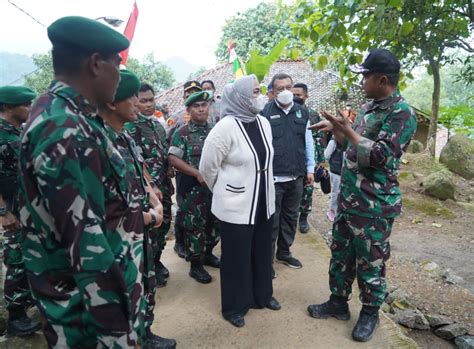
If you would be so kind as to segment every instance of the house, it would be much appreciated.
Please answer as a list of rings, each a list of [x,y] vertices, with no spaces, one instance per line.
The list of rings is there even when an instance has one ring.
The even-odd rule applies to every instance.
[[[312,68],[310,64],[305,61],[301,60],[294,61],[290,60],[282,60],[274,63],[263,83],[268,85],[272,76],[278,73],[286,73],[293,78],[294,83],[302,82],[308,85],[309,93],[309,99],[307,103],[310,107],[319,110],[326,110],[335,114],[337,108],[341,108],[345,107],[347,102],[351,103],[353,108],[357,109],[364,101],[364,96],[359,88],[352,89],[347,96],[341,95],[337,93],[336,88],[339,78],[337,74],[329,70],[319,71]],[[216,87],[216,91],[218,95],[220,94],[226,84],[232,81],[233,77],[232,68],[232,64],[225,63],[208,70],[199,75],[195,78],[197,81],[212,80]],[[171,115],[183,105],[183,83],[161,92],[156,97],[156,104],[167,104],[170,109]]]

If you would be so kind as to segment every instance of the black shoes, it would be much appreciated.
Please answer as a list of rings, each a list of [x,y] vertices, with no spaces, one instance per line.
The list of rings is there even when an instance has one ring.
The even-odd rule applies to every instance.
[[[291,268],[298,269],[302,268],[302,263],[297,259],[291,256],[282,257],[278,257],[277,255],[276,259],[278,263],[279,262],[286,265]]]
[[[142,349],[172,349],[176,348],[176,341],[173,339],[169,339],[158,336],[154,334],[150,331],[147,331],[146,337],[142,345]]]
[[[215,268],[220,268],[220,259],[214,255],[213,255],[211,251],[210,253],[206,253],[203,262],[204,265],[209,266]]]
[[[310,316],[314,318],[321,319],[326,319],[330,317],[334,317],[339,320],[350,320],[350,313],[347,301],[338,301],[331,297],[330,300],[322,304],[309,305],[307,309]]]
[[[170,275],[169,270],[165,267],[161,261],[158,261],[155,267],[157,273],[161,274],[164,279],[168,279]]]
[[[307,220],[308,215],[301,213],[299,219],[299,229],[301,233],[306,234],[310,229],[309,224]]]
[[[362,342],[366,342],[370,340],[373,336],[379,322],[378,308],[375,307],[376,311],[369,313],[364,310],[364,306],[360,313],[359,318],[352,332],[352,338],[356,341]]]
[[[189,275],[197,281],[197,282],[205,284],[209,283],[213,280],[212,279],[211,275],[205,270],[203,266],[200,262],[192,261],[190,270]]]
[[[174,250],[179,257],[184,259],[186,256],[185,247],[183,243],[179,243],[175,242],[174,249]]]
[[[157,282],[156,287],[158,288],[162,288],[166,286],[167,284],[167,279],[164,278],[163,275],[158,272],[156,272],[155,277]]]
[[[7,324],[7,332],[9,335],[22,337],[31,335],[41,328],[41,324],[38,322],[30,319],[26,314],[22,316],[13,320],[9,320]]]
[[[275,279],[277,275],[276,274],[275,270],[272,265],[272,279]]]
[[[230,322],[233,326],[238,327],[242,327],[245,325],[245,321],[243,316],[239,315],[236,315],[226,318],[225,319]]]
[[[281,309],[281,306],[279,302],[273,297],[272,297],[269,302],[265,307],[271,310],[277,311]]]

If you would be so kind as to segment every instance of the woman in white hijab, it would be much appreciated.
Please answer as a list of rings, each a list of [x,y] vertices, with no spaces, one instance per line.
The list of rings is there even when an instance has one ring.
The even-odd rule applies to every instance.
[[[220,221],[222,255],[220,268],[222,311],[223,317],[237,327],[241,327],[245,325],[244,317],[250,308],[279,310],[281,306],[273,296],[272,279],[272,225],[275,208],[275,196],[272,165],[273,161],[272,132],[268,120],[257,114],[263,109],[265,101],[261,96],[258,82],[255,76],[251,75],[242,78],[224,87],[221,105],[221,119],[211,131],[205,141],[199,169],[206,183],[213,193],[212,212]]]

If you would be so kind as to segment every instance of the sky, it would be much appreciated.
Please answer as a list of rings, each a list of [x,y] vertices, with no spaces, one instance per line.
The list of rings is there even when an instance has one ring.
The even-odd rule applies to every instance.
[[[160,62],[176,56],[183,57],[191,63],[200,66],[211,68],[217,63],[214,53],[221,35],[221,31],[226,19],[257,5],[263,0],[209,0],[205,1],[187,0],[137,0],[139,11],[138,21],[133,41],[128,54],[141,60],[145,54],[152,52]],[[133,0],[0,0],[0,50],[28,55],[47,52],[51,46],[47,37],[46,28],[36,22],[11,4],[12,2],[26,11],[47,27],[58,18],[71,15],[77,15],[92,18],[111,16],[124,20],[123,25],[116,29],[122,33],[132,10]]]

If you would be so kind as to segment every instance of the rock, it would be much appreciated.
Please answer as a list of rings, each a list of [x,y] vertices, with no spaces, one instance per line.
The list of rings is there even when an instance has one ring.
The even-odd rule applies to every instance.
[[[455,343],[458,349],[474,349],[474,336],[463,335],[455,338]]]
[[[392,292],[388,294],[385,300],[386,304],[391,304],[396,300],[399,302],[397,303],[411,305],[408,296],[406,292],[399,288],[397,288]],[[411,307],[409,306],[403,308],[403,309],[407,308]]]
[[[451,324],[438,328],[434,331],[436,335],[443,339],[450,340],[459,336],[461,336],[467,333],[467,329],[463,325],[455,323]]]
[[[439,270],[439,266],[434,262],[426,261],[421,264],[421,268],[425,271],[429,272],[433,272]]]
[[[442,200],[451,199],[455,199],[455,185],[451,173],[445,170],[440,170],[442,171],[435,172],[427,176],[423,181],[424,192],[429,195],[437,198]]]
[[[380,310],[381,309],[384,313],[389,313],[391,308],[390,305],[384,302],[381,306]]]
[[[431,327],[435,327],[433,328],[439,327],[445,325],[453,324],[454,321],[449,318],[448,317],[437,314],[425,314],[425,317],[429,323]]]
[[[430,326],[427,320],[424,316],[419,310],[415,309],[408,309],[399,312],[395,314],[395,318],[398,323],[403,325],[409,328],[421,330],[429,330]]]
[[[419,141],[415,140],[412,140],[406,150],[409,153],[421,153],[424,149],[425,148],[423,144]]]
[[[449,141],[441,151],[439,161],[444,164],[453,172],[469,180],[474,178],[474,141],[463,135],[455,135],[449,139]]]
[[[459,284],[463,282],[464,281],[463,278],[455,274],[448,268],[449,269],[446,269],[442,276],[444,276],[443,277],[447,283],[454,284]]]

